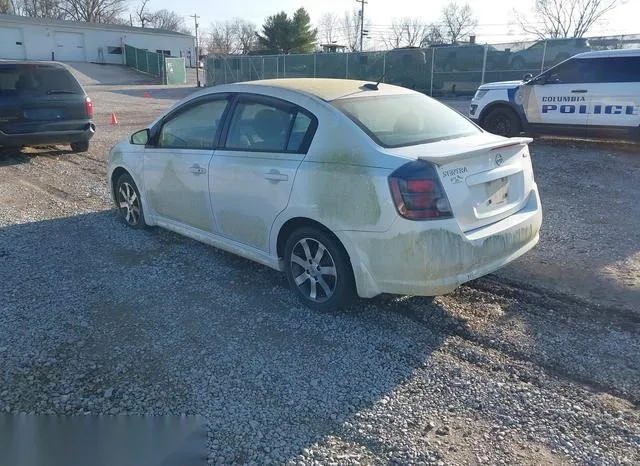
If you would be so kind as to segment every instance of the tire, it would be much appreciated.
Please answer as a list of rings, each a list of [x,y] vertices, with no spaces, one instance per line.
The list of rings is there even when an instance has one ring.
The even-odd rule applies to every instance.
[[[87,152],[89,148],[89,142],[87,141],[82,141],[78,142],[75,142],[70,144],[71,148],[71,150],[75,153]]]
[[[519,57],[515,57],[511,62],[511,69],[516,70],[523,70],[525,66],[525,62],[523,58]]]
[[[300,300],[309,308],[320,311],[334,311],[345,307],[355,298],[355,286],[352,269],[347,253],[337,239],[319,229],[311,227],[304,227],[294,231],[287,240],[284,253],[285,271],[289,285]],[[320,247],[324,248],[318,260]]]
[[[120,216],[127,226],[136,229],[142,229],[148,227],[144,219],[144,214],[139,191],[135,183],[132,178],[128,173],[124,173],[117,180],[116,185],[115,196]]]
[[[511,137],[518,136],[522,131],[520,119],[514,111],[506,107],[501,107],[493,110],[483,119],[483,123],[481,126],[487,131],[491,133],[506,137]]]

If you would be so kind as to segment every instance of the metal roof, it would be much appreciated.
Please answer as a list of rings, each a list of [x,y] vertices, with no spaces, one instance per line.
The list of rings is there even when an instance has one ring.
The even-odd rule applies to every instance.
[[[35,18],[16,15],[0,14],[0,28],[3,24],[10,23],[18,23],[32,25],[70,27],[116,31],[150,34],[176,36],[186,38],[192,38],[191,34],[185,34],[173,31],[151,28],[146,28],[123,25],[113,24],[93,23],[78,21],[57,20],[41,18]]]

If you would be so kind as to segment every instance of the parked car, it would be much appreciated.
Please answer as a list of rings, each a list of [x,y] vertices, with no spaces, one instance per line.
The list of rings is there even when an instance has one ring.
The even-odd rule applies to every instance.
[[[124,221],[133,228],[158,225],[284,272],[292,289],[307,306],[320,310],[345,306],[355,294],[366,298],[385,293],[433,296],[452,291],[460,284],[498,269],[531,249],[538,242],[542,211],[528,150],[529,138],[509,139],[489,134],[455,111],[425,95],[398,86],[337,79],[281,79],[221,85],[198,91],[110,150],[107,177],[113,199]]]
[[[626,139],[640,139],[640,49],[622,49],[618,50],[588,52],[577,55],[555,66],[534,78],[529,75],[524,81],[512,81],[491,83],[480,86],[471,102],[469,116],[487,131],[508,137],[520,135],[522,131],[534,134],[562,134],[583,137],[614,137]]]
[[[95,126],[92,120],[93,114],[93,103],[71,72],[61,64],[53,62],[33,62],[0,60],[0,147],[17,147],[47,144],[69,144],[74,152],[84,152],[88,150],[90,141],[95,131]]]
[[[540,70],[543,65],[546,67],[553,65],[565,60],[574,55],[592,50],[588,40],[583,38],[572,38],[570,39],[550,39],[537,41],[532,45],[522,51],[513,53],[510,58],[510,67],[515,70],[536,69]]]

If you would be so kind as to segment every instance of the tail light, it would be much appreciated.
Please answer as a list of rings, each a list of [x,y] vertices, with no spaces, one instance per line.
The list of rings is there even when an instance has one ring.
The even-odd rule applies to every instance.
[[[88,118],[92,118],[93,116],[93,104],[91,99],[87,96],[85,98],[85,108],[86,114]]]
[[[391,174],[389,181],[392,197],[398,212],[402,217],[413,220],[421,220],[451,218],[452,214],[450,206],[434,165],[427,162],[415,161],[404,165]]]

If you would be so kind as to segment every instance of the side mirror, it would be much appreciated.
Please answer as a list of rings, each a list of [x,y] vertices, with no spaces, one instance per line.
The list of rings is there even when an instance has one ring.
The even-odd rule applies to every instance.
[[[136,145],[145,145],[148,143],[149,139],[150,133],[149,129],[144,129],[133,134],[130,139],[131,144]]]
[[[523,79],[524,81],[528,81],[532,79],[533,77],[534,76],[530,73],[528,73],[524,75]]]

